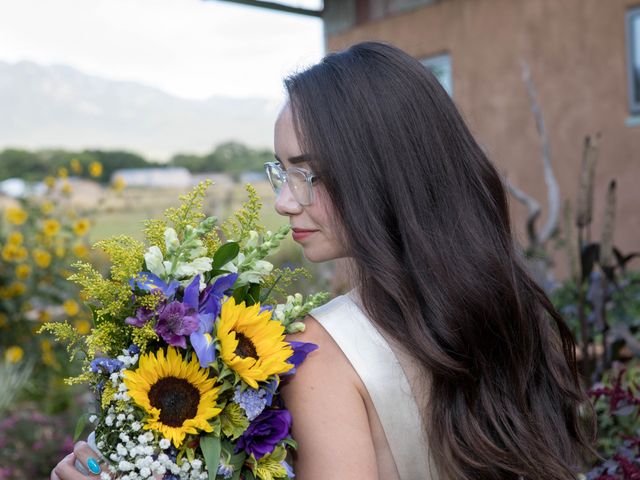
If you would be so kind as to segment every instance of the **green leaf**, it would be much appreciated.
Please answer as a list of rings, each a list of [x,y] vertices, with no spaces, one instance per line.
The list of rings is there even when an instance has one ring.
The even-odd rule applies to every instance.
[[[75,443],[79,438],[84,430],[89,417],[89,413],[83,413],[79,418],[76,424],[73,440]]]
[[[249,289],[249,285],[245,285],[245,286],[237,288],[233,293],[233,297],[236,303],[237,304],[238,304],[246,300],[246,297]]]
[[[190,463],[195,459],[195,453],[194,449],[190,448],[187,448],[186,451],[186,456]]]
[[[249,421],[241,407],[237,403],[230,402],[219,415],[223,434],[233,440],[238,438],[249,426]]]
[[[260,296],[260,291],[261,287],[260,284],[250,284],[250,286],[247,293],[246,302],[246,306],[250,306],[258,302],[259,302]]]
[[[214,436],[208,435],[200,438],[200,445],[207,467],[209,480],[215,480],[219,464],[221,449],[220,438]]]
[[[239,244],[236,242],[229,242],[219,247],[214,255],[212,265],[212,269],[220,269],[222,266],[236,258],[239,252],[240,248]]]

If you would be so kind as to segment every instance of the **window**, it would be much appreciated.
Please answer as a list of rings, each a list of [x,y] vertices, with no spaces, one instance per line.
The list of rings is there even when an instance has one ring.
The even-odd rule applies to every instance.
[[[632,114],[640,114],[640,6],[627,11],[627,38],[628,60],[629,103],[629,107]]]
[[[421,63],[433,73],[450,96],[454,95],[453,94],[452,72],[451,67],[451,59],[449,54],[442,54],[425,58],[421,60]]]

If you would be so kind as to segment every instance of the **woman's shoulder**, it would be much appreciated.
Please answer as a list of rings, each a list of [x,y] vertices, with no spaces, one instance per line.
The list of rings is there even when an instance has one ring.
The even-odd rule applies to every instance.
[[[312,314],[304,318],[305,330],[288,336],[288,340],[318,344],[318,349],[310,353],[294,374],[283,383],[281,391],[286,405],[293,417],[292,434],[299,444],[294,463],[299,478],[322,479],[333,478],[356,479],[377,479],[376,459],[369,428],[367,412],[364,406],[359,378],[333,337]],[[328,308],[336,308],[335,304],[322,306]],[[331,474],[327,469],[327,465],[332,465]],[[352,452],[346,458],[343,452]],[[343,458],[339,463],[336,458]]]

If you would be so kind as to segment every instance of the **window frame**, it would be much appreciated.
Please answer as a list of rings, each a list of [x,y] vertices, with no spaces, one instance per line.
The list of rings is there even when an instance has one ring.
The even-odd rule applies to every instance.
[[[640,32],[634,32],[634,19],[638,18],[638,29],[640,29],[640,4],[627,10],[625,17],[626,31],[627,66],[628,100],[629,110],[632,116],[640,115],[640,87],[635,91],[636,86],[634,68],[636,67],[635,63],[635,57],[638,53],[635,49],[640,49],[640,45],[634,44],[634,36],[640,36]]]
[[[449,95],[449,96],[453,98],[454,91],[452,59],[450,52],[442,52],[440,53],[420,58],[420,62],[423,66],[431,71],[434,68],[442,67],[445,63],[448,70],[449,78],[448,77],[449,84],[448,86],[444,85],[442,81],[438,78],[439,82]],[[437,75],[433,74],[437,77]]]

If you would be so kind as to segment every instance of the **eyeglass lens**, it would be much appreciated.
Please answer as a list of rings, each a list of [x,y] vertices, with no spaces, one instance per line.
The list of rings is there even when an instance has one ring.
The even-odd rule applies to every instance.
[[[303,205],[309,205],[311,202],[311,195],[310,186],[304,173],[298,170],[292,170],[284,171],[277,167],[271,166],[267,171],[269,179],[276,194],[279,194],[285,182],[287,182],[294,198],[299,203]]]

